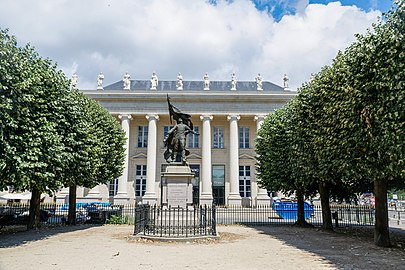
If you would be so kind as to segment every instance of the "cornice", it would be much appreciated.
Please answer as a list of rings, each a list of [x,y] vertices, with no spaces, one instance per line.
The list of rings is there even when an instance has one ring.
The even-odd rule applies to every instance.
[[[172,104],[179,108],[184,112],[192,114],[200,114],[223,115],[236,113],[244,115],[266,114],[276,109],[281,107],[298,94],[295,92],[258,92],[240,92],[236,91],[222,92],[207,91],[203,92],[186,92],[182,91],[176,92],[156,92],[146,91],[140,92],[122,91],[107,91],[103,90],[97,91],[93,90],[91,91],[81,91],[87,96],[97,101],[112,114],[129,113],[133,115],[142,114],[167,114],[167,93],[171,98]]]
[[[166,102],[167,94],[172,98],[172,101],[181,102],[187,102],[192,101],[197,103],[202,102],[255,102],[273,101],[280,102],[286,102],[296,96],[298,92],[266,93],[238,93],[234,92],[230,93],[207,92],[199,93],[196,92],[192,93],[176,93],[178,92],[170,93],[142,92],[105,91],[81,91],[86,95],[101,102],[105,101],[128,102]]]

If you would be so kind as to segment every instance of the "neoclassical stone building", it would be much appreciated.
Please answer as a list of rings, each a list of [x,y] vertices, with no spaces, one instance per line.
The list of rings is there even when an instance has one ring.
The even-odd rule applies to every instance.
[[[92,189],[80,188],[78,192],[78,201],[109,201],[115,204],[138,203],[138,202],[158,204],[163,196],[161,186],[163,180],[161,174],[167,165],[163,155],[165,150],[163,140],[168,131],[176,123],[170,123],[168,112],[167,93],[171,99],[171,103],[186,113],[191,114],[195,130],[200,136],[189,134],[187,143],[190,154],[187,161],[195,175],[193,179],[193,204],[211,204],[213,199],[219,204],[248,206],[270,204],[270,199],[266,190],[258,187],[258,180],[255,173],[255,137],[266,115],[287,103],[296,93],[275,84],[256,78],[256,81],[208,81],[208,77],[203,81],[183,81],[180,73],[176,81],[130,80],[127,73],[123,80],[102,88],[102,80],[98,82],[97,90],[88,90],[82,91],[88,96],[96,100],[112,114],[120,122],[127,137],[125,167],[122,176],[108,185],[101,185]],[[57,196],[57,202],[66,201],[67,190],[63,189]]]

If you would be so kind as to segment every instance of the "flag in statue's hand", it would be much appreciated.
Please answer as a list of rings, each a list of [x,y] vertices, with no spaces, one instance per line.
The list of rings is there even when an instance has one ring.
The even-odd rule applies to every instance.
[[[182,118],[183,123],[190,127],[190,129],[194,130],[193,129],[193,125],[191,121],[191,115],[183,113],[176,107],[171,104],[170,102],[170,98],[167,93],[168,110],[169,109],[170,122],[172,125],[172,119],[176,120],[177,123],[178,121],[178,119]]]

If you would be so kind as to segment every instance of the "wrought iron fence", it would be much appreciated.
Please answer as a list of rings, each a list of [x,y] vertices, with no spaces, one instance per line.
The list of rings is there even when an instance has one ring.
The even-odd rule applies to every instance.
[[[189,208],[153,206],[147,205],[139,205],[135,210],[135,223],[134,234],[139,235],[174,238],[200,236],[216,236],[216,228],[215,213],[216,209],[215,204],[211,207],[204,206]]]
[[[115,219],[115,223],[133,223],[134,211],[135,210],[134,206],[120,206],[110,205],[107,203],[76,203],[76,223],[100,224],[109,223]],[[4,205],[0,205],[0,227],[8,225],[26,225],[28,222],[29,208],[29,204],[8,204]],[[40,222],[44,225],[62,225],[67,222],[69,205],[67,204],[40,204]]]
[[[270,206],[245,207],[237,206],[218,206],[214,208],[206,206],[197,207],[191,210],[184,210],[177,208],[163,208],[158,206],[132,205],[110,205],[106,203],[76,203],[76,223],[102,224],[106,223],[137,224],[135,232],[145,231],[149,234],[169,234],[173,236],[177,234],[209,234],[215,231],[215,224],[277,225],[292,224],[296,221],[297,209],[291,208],[279,209],[275,210]],[[334,226],[373,226],[375,221],[375,210],[372,206],[360,205],[361,206],[332,204],[331,209]],[[10,204],[4,205],[0,204],[0,227],[7,225],[24,225],[28,223],[29,204]],[[68,215],[68,204],[41,204],[40,221],[42,225],[62,225],[66,223]],[[322,208],[318,205],[314,205],[311,210],[306,209],[306,222],[319,227],[322,223]],[[394,224],[405,225],[405,211],[389,210],[390,221]],[[175,228],[170,229],[173,225]]]
[[[335,205],[331,204],[332,217],[334,220],[336,225],[343,226],[359,226],[368,225],[373,226],[375,222],[375,208],[370,205],[361,205],[357,206],[349,205],[341,205],[337,204]],[[322,210],[320,209],[320,215]]]
[[[251,207],[229,206],[217,207],[217,216],[216,218],[217,224],[227,224],[264,225],[281,225],[294,224],[297,219],[297,209],[289,206],[282,208],[275,209],[271,206],[264,205],[264,206]],[[332,203],[331,208],[332,217],[335,226],[357,226],[374,225],[374,219],[375,211],[373,207],[367,206],[339,205],[333,205]],[[314,205],[309,209],[305,209],[305,216],[307,222],[315,226],[321,226],[323,222],[322,217],[322,209],[320,205]]]

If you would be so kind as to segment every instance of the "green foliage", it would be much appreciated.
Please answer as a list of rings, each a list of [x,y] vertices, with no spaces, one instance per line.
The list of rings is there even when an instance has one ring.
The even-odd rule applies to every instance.
[[[11,185],[17,190],[31,190],[33,195],[30,203],[37,204],[30,209],[30,216],[39,213],[39,202],[40,194],[44,192],[55,192],[63,186],[78,186],[93,187],[98,184],[111,181],[121,175],[125,151],[124,147],[125,135],[118,122],[104,109],[97,103],[75,90],[69,90],[69,82],[61,71],[48,59],[41,58],[30,45],[19,47],[15,37],[9,35],[7,30],[0,30],[0,191]]]
[[[64,167],[62,135],[58,127],[64,120],[59,113],[65,109],[61,98],[66,90],[68,83],[63,73],[57,70],[50,60],[41,58],[29,44],[24,47],[18,47],[15,37],[9,36],[7,31],[0,30],[0,106],[1,136],[0,149],[0,188],[11,185],[20,190],[32,190],[35,186],[40,192],[57,190],[60,186],[60,175]]]
[[[281,109],[272,114],[268,115],[260,129],[256,141],[256,149],[258,165],[257,168],[257,173],[261,180],[260,185],[272,190],[276,190],[285,191],[289,190],[288,185],[283,184],[288,182],[285,181],[287,177],[284,173],[285,161],[284,157],[286,152],[280,152],[276,150],[287,144],[285,137],[285,129],[283,129],[282,121],[281,120],[286,109]],[[282,178],[284,181],[277,181]]]
[[[405,200],[405,189],[392,189],[390,190],[389,191],[389,199],[393,199],[393,195],[395,194],[399,200]]]
[[[404,89],[405,75],[404,4],[403,0],[397,10],[388,17],[386,22],[381,22],[364,36],[357,35],[357,41],[346,50],[338,55],[331,66],[322,70],[311,84],[311,93],[318,101],[318,106],[322,108],[322,113],[316,115],[313,119],[315,128],[316,150],[322,162],[319,173],[326,176],[331,172],[335,172],[350,184],[361,181],[373,181],[377,179],[384,179],[391,180],[403,177],[405,170],[404,156],[405,150],[404,138],[405,122],[405,93]]]
[[[405,1],[395,1],[394,8],[365,35],[357,35],[357,40],[343,52],[337,55],[331,66],[325,67],[309,82],[303,85],[299,90],[299,95],[281,111],[269,116],[266,124],[260,132],[257,145],[260,163],[259,172],[265,186],[292,190],[295,184],[304,182],[304,186],[315,181],[321,182],[322,193],[328,195],[331,185],[340,196],[346,193],[368,190],[373,182],[376,195],[376,245],[389,246],[388,221],[386,202],[387,187],[403,188],[405,176],[405,38]],[[288,134],[296,135],[289,138]]]
[[[270,190],[275,190],[290,194],[298,191],[304,195],[312,195],[316,189],[314,185],[316,183],[306,169],[307,161],[303,156],[307,156],[308,146],[301,124],[296,118],[295,101],[293,101],[285,107],[268,116],[259,131],[256,145],[257,159],[258,164],[257,169],[260,180],[260,184]]]
[[[4,189],[8,184],[20,190],[30,190],[35,186],[40,191],[55,191],[62,186],[77,185],[92,187],[99,183],[105,183],[116,178],[121,174],[124,157],[124,144],[125,136],[118,122],[104,109],[97,103],[75,90],[69,90],[69,82],[61,71],[48,59],[41,58],[30,45],[18,48],[16,38],[9,35],[6,30],[0,30],[0,37],[0,137],[0,188]]]
[[[119,177],[122,173],[124,164],[125,154],[124,144],[126,139],[125,134],[117,120],[104,108],[100,106],[98,102],[89,99],[86,107],[88,111],[88,115],[92,120],[91,127],[94,137],[97,138],[97,142],[99,150],[99,165],[94,176],[98,184],[99,183],[106,183]]]
[[[109,224],[129,224],[129,217],[127,216],[123,216],[111,215],[110,219],[109,220]]]
[[[103,108],[95,101],[90,99],[76,90],[72,90],[67,97],[66,104],[69,104],[70,110],[66,113],[65,117],[69,120],[64,128],[65,134],[64,139],[66,160],[67,159],[70,165],[65,167],[64,176],[64,185],[69,186],[74,185],[83,186],[91,188],[101,183],[106,183],[113,180],[121,175],[122,171],[125,152],[123,147],[125,140],[125,135],[118,122]]]

